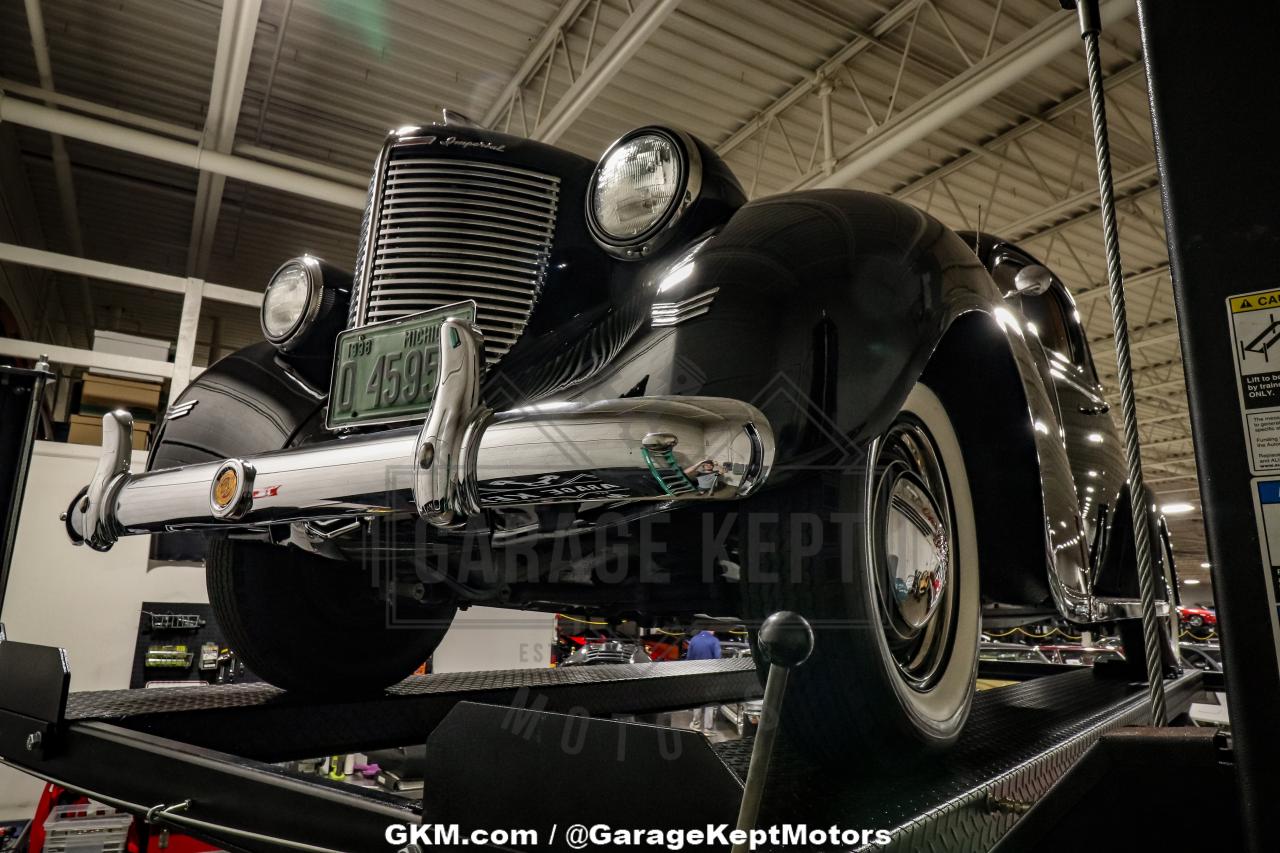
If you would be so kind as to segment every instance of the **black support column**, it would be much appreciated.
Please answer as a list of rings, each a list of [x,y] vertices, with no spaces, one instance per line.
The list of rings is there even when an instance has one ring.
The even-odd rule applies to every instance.
[[[21,368],[0,364],[0,617],[2,613],[34,439],[37,433],[45,385],[53,376],[43,358],[34,368]]]
[[[1271,383],[1267,367],[1252,378],[1247,365],[1257,362],[1240,338],[1258,321],[1231,313],[1257,307],[1241,301],[1229,309],[1228,298],[1256,291],[1280,290],[1280,144],[1276,82],[1280,77],[1280,3],[1225,4],[1138,0],[1163,196],[1173,283],[1223,651],[1245,829],[1252,850],[1280,851],[1280,823],[1274,816],[1280,797],[1280,648],[1277,624],[1276,542],[1265,557],[1266,527],[1260,527],[1259,478],[1280,479],[1280,466],[1267,448],[1269,427],[1242,416],[1242,395],[1260,407]]]

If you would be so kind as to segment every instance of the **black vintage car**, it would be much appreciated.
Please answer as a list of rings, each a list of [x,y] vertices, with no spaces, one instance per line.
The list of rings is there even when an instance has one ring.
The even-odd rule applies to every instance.
[[[624,135],[596,163],[546,145],[465,125],[405,127],[389,136],[375,165],[353,274],[309,256],[285,262],[267,285],[261,318],[265,340],[211,365],[171,404],[143,473],[128,472],[131,418],[121,411],[104,418],[104,450],[96,475],[66,513],[70,537],[102,551],[123,535],[205,530],[209,595],[229,642],[261,677],[293,690],[383,688],[407,674],[435,648],[457,608],[475,604],[606,614],[645,621],[733,616],[755,623],[778,608],[801,611],[816,627],[816,653],[795,675],[786,719],[796,741],[831,759],[871,753],[890,761],[955,740],[971,706],[981,624],[1010,625],[1059,614],[1081,625],[1134,619],[1138,597],[1123,459],[1077,312],[1063,283],[1024,251],[987,235],[958,235],[921,211],[880,195],[840,190],[801,191],[751,201],[709,146],[675,129],[648,126]],[[325,657],[300,640],[325,635]]]

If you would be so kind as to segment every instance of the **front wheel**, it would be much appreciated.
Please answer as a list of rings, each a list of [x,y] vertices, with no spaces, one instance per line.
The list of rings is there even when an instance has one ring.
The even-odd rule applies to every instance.
[[[215,539],[209,543],[206,560],[206,579],[211,606],[229,647],[239,655],[249,670],[276,686],[300,692],[317,693],[323,691],[372,692],[393,684],[411,674],[437,648],[456,610],[447,606],[415,620],[414,626],[388,624],[388,607],[358,566],[324,558],[293,547],[251,541]]]
[[[939,398],[924,383],[917,383],[889,430],[869,445],[865,462],[850,470],[823,473],[773,495],[771,507],[779,512],[775,543],[758,549],[748,533],[740,541],[744,563],[742,587],[748,617],[755,621],[783,608],[800,612],[813,624],[816,644],[811,658],[792,673],[782,717],[789,741],[823,762],[859,760],[870,755],[888,770],[955,742],[971,708],[977,669],[980,617],[976,524],[963,456],[952,422]],[[805,519],[819,519],[821,546],[805,533]]]

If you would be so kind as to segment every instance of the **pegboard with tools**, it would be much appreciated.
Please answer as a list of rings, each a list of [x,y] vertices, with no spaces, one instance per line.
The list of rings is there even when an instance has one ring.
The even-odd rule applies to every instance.
[[[227,647],[209,605],[200,603],[175,603],[143,602],[140,609],[138,630],[130,681],[130,689],[184,682],[218,684],[261,680],[247,670],[233,650]]]

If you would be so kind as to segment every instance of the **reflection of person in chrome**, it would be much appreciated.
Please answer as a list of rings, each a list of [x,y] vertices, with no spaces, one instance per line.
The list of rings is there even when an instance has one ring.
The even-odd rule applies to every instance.
[[[685,473],[694,483],[698,492],[702,494],[708,494],[716,488],[720,475],[727,473],[727,468],[718,465],[712,460],[708,459],[686,469]]]

